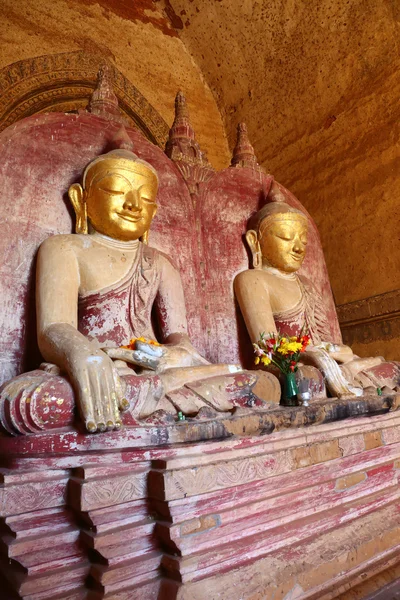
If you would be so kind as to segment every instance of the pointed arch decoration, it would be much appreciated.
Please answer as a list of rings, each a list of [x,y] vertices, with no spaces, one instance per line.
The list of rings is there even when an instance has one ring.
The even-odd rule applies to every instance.
[[[163,149],[168,137],[169,127],[162,117],[134,85],[111,63],[100,56],[81,51],[40,56],[15,62],[0,70],[0,131],[25,117],[45,112],[75,112],[86,109],[97,82],[97,75],[100,68],[106,62],[113,74],[113,88],[118,100],[120,112],[130,126],[134,126],[140,129],[148,139]]]

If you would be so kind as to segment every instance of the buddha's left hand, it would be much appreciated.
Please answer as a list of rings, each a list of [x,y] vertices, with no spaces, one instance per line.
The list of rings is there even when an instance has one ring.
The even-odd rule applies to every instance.
[[[351,361],[354,357],[353,352],[350,347],[345,345],[329,342],[324,341],[315,346],[310,346],[306,349],[312,351],[316,347],[324,350],[328,352],[329,356],[339,363],[345,363]]]
[[[176,334],[169,336],[167,344],[157,346],[136,340],[135,350],[123,348],[104,348],[103,351],[107,353],[109,357],[115,360],[122,360],[128,363],[161,373],[171,368],[207,365],[209,364],[194,348],[186,335]]]

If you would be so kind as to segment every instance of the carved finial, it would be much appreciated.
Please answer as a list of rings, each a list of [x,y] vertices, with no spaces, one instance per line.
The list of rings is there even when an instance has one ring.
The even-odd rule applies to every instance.
[[[258,163],[255,154],[254,149],[249,140],[247,126],[243,123],[239,123],[237,129],[237,141],[233,153],[231,164],[232,167],[246,167],[260,170],[261,168]]]
[[[173,128],[179,125],[183,125],[190,128],[193,138],[195,134],[190,122],[189,113],[185,97],[182,91],[179,91],[176,96],[175,101],[175,117],[174,121]]]
[[[180,90],[175,97],[175,116],[174,121],[169,133],[169,138],[167,142],[165,151],[168,157],[176,163],[187,183],[192,194],[196,193],[199,183],[206,181],[211,177],[214,171],[207,159],[206,153],[202,151],[198,143],[195,138],[195,133],[190,121],[189,113],[185,96]]]
[[[169,140],[167,141],[166,150],[167,155],[171,157],[170,152],[174,143],[178,140],[184,141],[187,140],[195,141],[195,133],[190,121],[189,113],[185,97],[182,91],[179,91],[176,96],[175,101],[175,116],[174,121],[169,133]]]
[[[114,78],[114,74],[111,66],[105,63],[100,68],[98,74],[96,87],[90,99],[88,107],[89,112],[107,119],[119,122],[123,122],[123,119],[119,110],[118,101],[113,89]]]

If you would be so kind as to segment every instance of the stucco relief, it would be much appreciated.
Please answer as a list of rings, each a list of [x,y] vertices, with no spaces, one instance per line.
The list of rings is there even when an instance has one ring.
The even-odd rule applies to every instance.
[[[106,63],[113,76],[113,86],[122,115],[130,125],[139,128],[149,140],[163,148],[168,137],[169,127],[159,114],[134,85],[129,82],[122,73],[100,56],[84,52],[74,52],[40,56],[16,62],[0,70],[0,131],[20,120],[34,114],[46,112],[70,112],[86,109],[91,95],[96,86],[97,76],[100,67]]]

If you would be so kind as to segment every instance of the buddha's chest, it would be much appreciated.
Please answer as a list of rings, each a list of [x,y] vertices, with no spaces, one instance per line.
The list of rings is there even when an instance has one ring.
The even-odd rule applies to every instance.
[[[266,274],[265,283],[268,289],[272,312],[274,313],[279,313],[284,312],[293,308],[301,301],[302,296],[302,292],[297,279],[285,279],[274,275]]]
[[[120,281],[125,277],[132,267],[136,257],[136,250],[132,251],[122,251],[118,249],[110,249],[96,246],[82,250],[79,254],[80,294],[86,294],[116,285]]]

